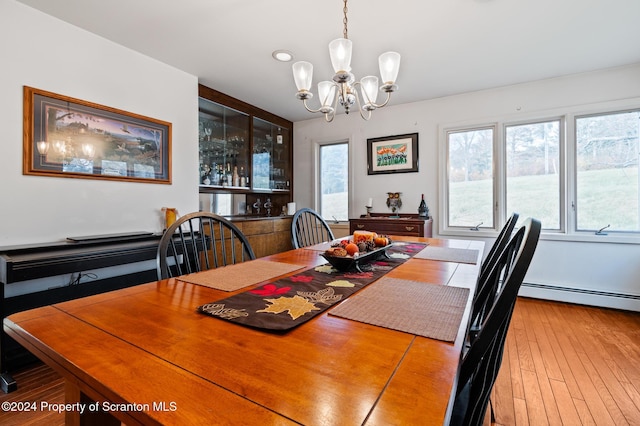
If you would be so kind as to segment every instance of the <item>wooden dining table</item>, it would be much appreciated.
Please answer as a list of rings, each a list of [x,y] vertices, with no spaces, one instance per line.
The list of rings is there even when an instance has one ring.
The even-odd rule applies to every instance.
[[[456,239],[439,239],[397,236],[394,241],[425,242],[430,246],[477,250],[477,259],[472,263],[412,258],[389,272],[386,277],[471,289],[454,342],[447,342],[331,315],[331,308],[290,330],[281,332],[265,331],[197,313],[196,307],[245,291],[226,292],[172,278],[17,313],[4,320],[4,331],[64,377],[66,406],[56,408],[65,410],[67,424],[124,424],[209,425],[237,424],[373,425],[434,425],[447,423],[469,316],[470,305],[484,249],[484,242]],[[268,256],[260,260],[295,264],[310,268],[327,263],[318,250],[302,248]],[[37,409],[47,409],[47,401],[37,401]]]

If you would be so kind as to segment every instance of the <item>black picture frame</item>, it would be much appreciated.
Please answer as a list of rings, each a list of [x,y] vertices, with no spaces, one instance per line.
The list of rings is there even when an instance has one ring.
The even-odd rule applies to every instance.
[[[418,133],[411,133],[399,135],[367,139],[367,167],[368,175],[400,173],[418,172]]]
[[[24,85],[23,126],[23,174],[56,177],[113,180],[148,183],[171,184],[171,123],[30,87]]]

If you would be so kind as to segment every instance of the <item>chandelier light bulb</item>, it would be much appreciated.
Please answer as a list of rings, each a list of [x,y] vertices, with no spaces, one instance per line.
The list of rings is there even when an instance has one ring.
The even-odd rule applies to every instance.
[[[352,41],[345,38],[340,38],[332,41],[329,45],[329,52],[332,65],[336,74],[348,74],[351,70],[350,64],[352,53]]]
[[[318,91],[319,99],[321,103],[321,108],[326,108],[330,107],[333,103],[335,95],[335,88],[336,90],[335,84],[331,81],[323,81],[318,84]]]
[[[365,109],[367,109],[367,106],[372,106],[376,101],[378,93],[378,78],[375,76],[368,76],[361,79],[361,91],[363,99]],[[374,109],[375,107],[371,108]]]
[[[379,63],[380,73],[382,78],[383,84],[388,85],[394,85],[396,81],[399,69],[400,63],[400,54],[396,52],[385,52],[379,56]]]
[[[304,61],[295,62],[292,67],[295,83],[299,92],[306,92],[310,91],[311,86],[312,82],[313,70],[313,66],[311,63]]]

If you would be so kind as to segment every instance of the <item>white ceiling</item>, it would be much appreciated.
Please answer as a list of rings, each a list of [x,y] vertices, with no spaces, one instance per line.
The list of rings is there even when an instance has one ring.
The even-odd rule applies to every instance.
[[[354,45],[352,69],[357,78],[378,73],[377,56],[388,50],[397,51],[403,56],[398,81],[399,91],[392,96],[391,104],[401,104],[518,83],[636,63],[640,63],[640,0],[364,0],[351,0],[348,5],[348,34]],[[194,75],[205,85],[293,121],[313,118],[296,98],[290,63],[279,63],[270,56],[276,48],[293,51],[296,60],[306,60],[314,63],[314,83],[333,77],[327,46],[332,39],[342,37],[343,0],[18,0],[23,3]]]

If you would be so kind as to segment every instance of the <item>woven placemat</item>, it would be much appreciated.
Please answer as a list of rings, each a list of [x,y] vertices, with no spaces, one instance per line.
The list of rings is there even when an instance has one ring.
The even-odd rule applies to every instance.
[[[462,263],[477,264],[478,250],[472,249],[465,249],[444,247],[432,246],[428,246],[413,257],[416,259],[422,259],[444,261]]]
[[[256,284],[269,279],[304,268],[304,265],[276,262],[257,259],[249,261],[208,270],[206,271],[185,275],[178,277],[179,280],[224,291],[233,291]]]
[[[460,325],[469,294],[469,289],[384,277],[343,302],[331,310],[329,314],[365,323],[449,342],[455,341]]]

